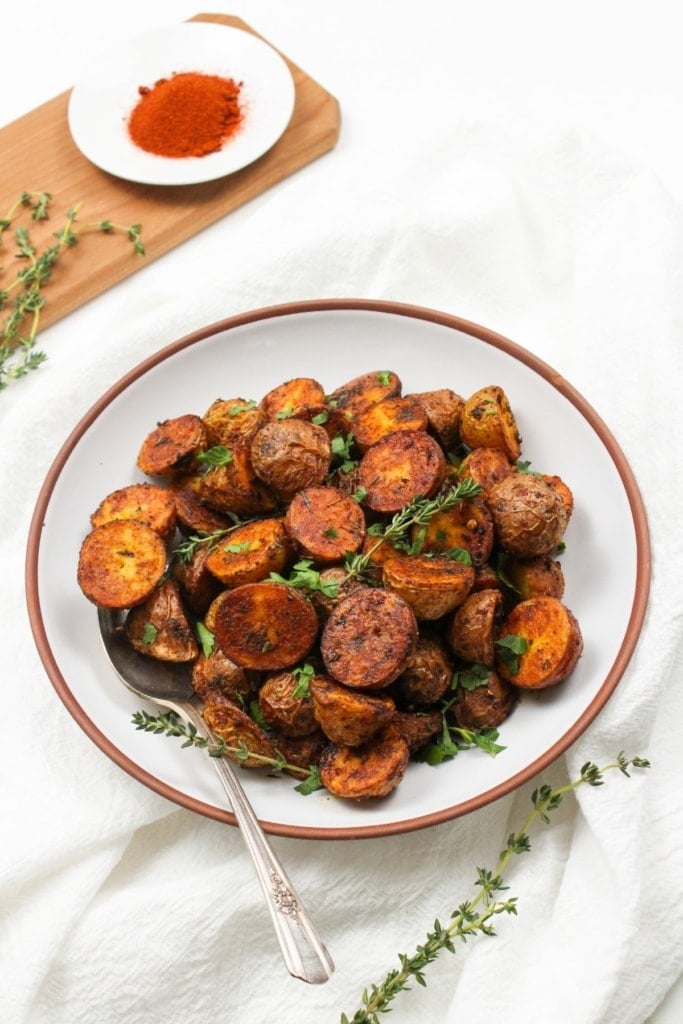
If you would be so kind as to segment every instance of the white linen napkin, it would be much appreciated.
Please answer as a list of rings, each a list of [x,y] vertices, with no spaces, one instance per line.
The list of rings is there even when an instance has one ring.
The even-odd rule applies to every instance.
[[[392,1005],[394,1022],[538,1024],[643,1024],[683,966],[683,925],[677,904],[683,872],[677,732],[683,717],[680,681],[683,625],[680,602],[681,533],[677,519],[683,500],[678,448],[683,426],[681,347],[683,215],[651,173],[578,130],[533,131],[474,120],[419,137],[401,160],[387,160],[386,138],[357,150],[343,138],[337,150],[194,239],[173,260],[150,263],[133,278],[45,333],[47,364],[0,399],[3,425],[0,626],[13,655],[4,672],[3,798],[5,824],[0,852],[4,1024],[195,1024],[214,1017],[247,1024],[338,1021],[343,1010],[351,1019],[364,987],[382,980],[401,952],[411,953],[433,923],[474,893],[475,866],[492,867],[508,834],[525,817],[534,783],[468,817],[406,836],[338,843],[276,838],[272,841],[308,902],[338,967],[328,985],[309,988],[285,976],[238,831],[177,808],[119,771],[81,733],[50,688],[28,632],[21,582],[27,526],[41,481],[66,434],[105,387],[144,356],[196,327],[247,309],[300,298],[347,296],[387,298],[430,306],[482,323],[524,345],[569,379],[607,421],[632,464],[647,506],[654,549],[653,590],[642,641],[616,692],[593,725],[542,779],[558,784],[576,776],[584,761],[608,762],[621,750],[652,759],[648,774],[609,778],[603,790],[586,789],[565,801],[553,826],[534,830],[531,853],[514,859],[509,892],[519,898],[519,915],[497,921],[497,937],[470,941],[426,970],[427,988],[415,985]]]

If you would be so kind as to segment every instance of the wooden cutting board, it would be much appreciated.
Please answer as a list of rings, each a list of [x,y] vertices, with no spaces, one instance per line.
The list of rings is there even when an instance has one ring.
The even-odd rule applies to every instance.
[[[283,54],[295,83],[295,109],[287,129],[270,151],[246,168],[216,181],[189,186],[159,186],[139,185],[116,178],[91,164],[74,145],[67,125],[69,89],[0,130],[0,152],[2,156],[2,178],[0,182],[0,216],[4,216],[16,200],[26,191],[49,191],[53,196],[50,221],[40,223],[22,218],[21,223],[28,226],[36,247],[62,226],[64,212],[82,202],[78,219],[83,223],[106,219],[126,225],[140,224],[147,255],[139,258],[125,238],[98,233],[82,235],[75,252],[63,255],[45,291],[46,304],[41,316],[41,327],[49,325],[320,156],[334,147],[341,131],[338,101]],[[257,34],[239,18],[220,14],[199,14],[189,20],[224,24]],[[9,231],[4,237],[5,249],[0,258],[0,287],[7,287],[13,265],[5,256],[13,249]]]

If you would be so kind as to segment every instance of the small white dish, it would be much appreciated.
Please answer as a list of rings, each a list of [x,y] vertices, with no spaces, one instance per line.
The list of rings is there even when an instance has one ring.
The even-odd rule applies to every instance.
[[[189,22],[163,30],[143,34],[95,58],[69,96],[68,125],[75,144],[87,159],[103,170],[126,180],[153,185],[186,185],[210,181],[229,175],[254,162],[271,148],[286,130],[294,110],[295,90],[292,74],[283,58],[268,44],[243,29],[211,23]],[[199,157],[170,158],[149,153],[132,143],[126,122],[140,98],[139,87],[151,87],[160,79],[184,72],[194,72],[230,78],[241,83],[240,101],[245,119],[238,132],[228,139],[220,151]]]

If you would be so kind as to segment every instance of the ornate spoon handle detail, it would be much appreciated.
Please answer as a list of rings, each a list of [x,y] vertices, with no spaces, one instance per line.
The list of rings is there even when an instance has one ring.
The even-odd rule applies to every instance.
[[[291,975],[313,984],[325,983],[335,971],[333,961],[310,921],[297,894],[275,854],[245,794],[234,766],[228,758],[217,757],[211,759],[223,786],[251,857],[264,894],[285,964]],[[200,714],[193,704],[184,702],[164,702],[183,719],[211,741],[214,739]]]

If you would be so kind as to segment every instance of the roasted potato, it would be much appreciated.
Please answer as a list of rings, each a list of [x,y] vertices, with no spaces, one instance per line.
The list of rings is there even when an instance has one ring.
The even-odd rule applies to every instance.
[[[249,445],[235,445],[230,449],[231,459],[227,464],[213,467],[201,477],[198,492],[199,499],[212,509],[221,513],[239,517],[247,517],[271,514],[276,510],[277,502],[275,495],[254,472]]]
[[[220,593],[221,585],[219,581],[208,569],[206,563],[211,550],[207,545],[198,547],[194,553],[188,558],[174,558],[171,564],[171,577],[177,584],[183,597],[184,602],[191,613],[200,618],[205,615],[213,601]]]
[[[442,715],[440,711],[430,710],[419,711],[403,710],[398,710],[394,719],[394,723],[401,735],[408,745],[411,756],[417,753],[427,744],[439,736],[443,728]]]
[[[402,597],[411,607],[418,620],[434,620],[442,618],[463,602],[474,582],[474,571],[471,565],[442,556],[406,555],[402,557],[387,560],[383,565],[383,582],[385,587]]]
[[[261,768],[269,766],[269,762],[278,758],[278,751],[274,741],[249,715],[234,704],[225,701],[208,703],[203,709],[203,718],[210,731],[225,742],[232,750],[226,752],[231,759],[237,761],[242,768]],[[244,757],[238,756],[240,748],[248,750],[250,755]]]
[[[106,496],[89,518],[93,528],[115,519],[137,520],[149,526],[167,542],[173,538],[176,526],[176,508],[173,498],[166,489],[150,483],[140,483],[129,485],[114,491]]]
[[[424,707],[437,704],[444,696],[450,687],[453,675],[453,667],[452,660],[439,636],[422,633],[418,637],[415,647],[407,662],[405,669],[392,686],[390,691],[400,706],[409,707]]]
[[[461,685],[457,686],[455,699],[448,709],[447,716],[457,727],[475,731],[485,728],[497,728],[512,712],[518,700],[518,695],[513,687],[501,678],[495,670],[490,669],[484,682],[470,689]]]
[[[324,413],[325,405],[325,392],[323,386],[315,378],[303,377],[296,377],[281,384],[272,389],[261,399],[259,406],[268,419],[275,420],[293,417],[306,420],[310,420]]]
[[[463,398],[447,387],[434,390],[414,393],[408,396],[416,399],[423,407],[427,415],[428,429],[437,439],[446,452],[454,450],[460,445],[460,419],[464,405]]]
[[[158,533],[148,526],[136,520],[112,520],[92,530],[85,538],[80,548],[77,573],[78,584],[86,597],[97,606],[114,610],[126,609],[141,603],[153,592],[166,570],[166,548]]]
[[[460,658],[468,662],[483,664],[491,669],[495,663],[495,642],[503,615],[503,594],[498,588],[471,592],[455,612],[448,629],[448,642],[453,652]]]
[[[446,475],[446,461],[444,453],[437,441],[424,431],[397,431],[383,438],[367,450],[361,460],[359,470],[359,483],[366,493],[365,502],[371,510],[382,513],[395,513],[418,497],[431,497],[438,491]]]
[[[318,630],[318,619],[312,606],[301,593],[286,584],[273,582],[257,582],[245,584],[225,592],[216,608],[213,632],[218,646],[234,662],[244,668],[263,671],[290,668],[303,660],[315,642]]]
[[[324,675],[317,675],[311,680],[309,689],[314,717],[323,732],[333,743],[351,747],[358,746],[366,742],[392,719],[396,710],[394,701],[386,694],[371,694],[352,689],[339,683]]]
[[[402,392],[402,383],[398,375],[391,371],[377,371],[362,374],[335,389],[327,396],[326,405],[330,410],[341,412],[347,425],[345,432],[354,428],[349,426],[358,414],[380,401],[387,398],[400,396]]]
[[[517,471],[509,460],[506,452],[498,448],[481,447],[473,450],[467,454],[458,467],[457,476],[459,480],[469,478],[481,487],[482,496],[486,497],[495,483]]]
[[[365,452],[374,444],[389,434],[400,430],[427,431],[428,418],[424,408],[416,399],[400,396],[384,399],[357,413],[353,422],[353,438],[361,452]]]
[[[291,672],[280,672],[267,677],[259,690],[258,701],[263,720],[269,727],[277,732],[290,737],[304,736],[317,730],[317,725],[312,698],[308,695],[299,695],[300,683],[296,675]]]
[[[168,493],[174,503],[176,514],[176,521],[180,532],[187,536],[193,535],[212,534],[228,528],[232,525],[231,519],[227,516],[216,511],[205,504],[200,498],[203,475],[197,474],[181,477],[171,482],[168,487]]]
[[[331,462],[331,449],[329,436],[322,427],[305,420],[291,419],[269,421],[253,438],[250,450],[252,465],[257,476],[262,481],[284,501],[290,500],[302,489],[321,485],[325,481]]]
[[[548,554],[556,548],[563,538],[567,523],[567,515],[564,503],[557,489],[540,477],[526,474],[513,474],[497,482],[490,490],[487,503],[493,519],[498,542],[511,554],[526,557]]]
[[[254,435],[267,422],[268,416],[255,402],[238,397],[230,399],[216,399],[202,417],[207,430],[209,446],[222,445],[229,449],[236,445],[250,443]]]
[[[208,655],[200,654],[192,666],[192,685],[198,697],[206,704],[224,700],[235,704],[244,710],[250,699],[256,695],[257,687],[254,674],[246,671],[226,657],[220,649],[216,647]]]
[[[178,587],[172,579],[165,579],[143,603],[131,609],[127,614],[124,627],[127,639],[138,652],[162,661],[175,662],[191,662],[199,655],[199,648],[194,632],[186,614]]]
[[[227,588],[232,588],[245,584],[267,579],[271,573],[283,573],[293,557],[294,550],[282,517],[268,517],[250,522],[236,528],[211,547],[205,561],[206,569]]]
[[[305,487],[295,495],[288,506],[285,518],[286,530],[301,554],[312,559],[321,566],[337,563],[348,553],[357,552],[362,545],[365,535],[365,518],[362,510],[355,500],[341,493],[337,488],[329,486]]]
[[[521,689],[541,689],[561,682],[573,671],[582,653],[583,640],[579,624],[572,612],[557,597],[541,596],[518,603],[508,615],[500,629],[500,640],[508,636],[520,639],[526,643],[526,651],[512,660],[504,656],[504,649],[499,647],[496,665],[500,677]]]
[[[507,396],[503,389],[496,385],[490,385],[477,390],[465,400],[460,420],[460,436],[465,445],[472,449],[483,447],[490,448],[500,448],[505,452],[510,462],[514,462],[519,459],[521,452],[521,437]]]
[[[338,797],[358,800],[385,797],[397,787],[404,776],[409,761],[409,747],[397,726],[390,724],[361,747],[348,747],[331,744],[324,750],[319,763],[320,778],[326,789]]]
[[[493,518],[486,505],[478,496],[470,499],[466,499],[451,507],[435,513],[426,525],[413,527],[412,536],[414,542],[420,541],[420,550],[424,553],[445,553],[460,548],[468,553],[475,567],[483,565],[489,558],[492,552],[495,538]]]
[[[545,595],[562,598],[564,593],[565,585],[564,573],[560,562],[546,554],[526,559],[509,556],[504,561],[502,570],[506,582],[511,586],[520,599],[525,600],[531,597]]]
[[[187,414],[160,422],[147,436],[140,447],[137,459],[138,468],[148,476],[165,478],[195,471],[198,467],[197,456],[208,447],[208,434],[203,420],[195,414]]]
[[[367,587],[357,589],[334,607],[322,631],[320,639],[320,652],[327,671],[336,681],[361,690],[376,690],[389,685],[404,670],[417,639],[417,623],[411,607],[397,594],[390,591]]]

